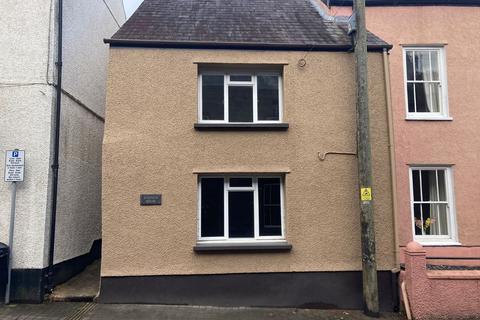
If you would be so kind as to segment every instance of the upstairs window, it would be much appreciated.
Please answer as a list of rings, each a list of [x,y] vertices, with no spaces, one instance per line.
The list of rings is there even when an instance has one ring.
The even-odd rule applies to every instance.
[[[454,215],[453,196],[451,177],[451,168],[434,167],[430,168],[422,167],[418,168],[411,168],[411,187],[413,224],[415,239],[422,242],[442,242],[455,240],[456,230]]]
[[[281,95],[282,81],[280,73],[274,72],[202,72],[199,76],[199,122],[206,123],[277,123],[282,121],[282,103]]]
[[[444,48],[427,48],[413,47],[411,48],[404,48],[405,84],[407,107],[407,119],[443,119],[448,118],[446,71],[444,52]]]
[[[278,240],[284,239],[283,228],[283,211],[282,178],[277,176],[218,176],[214,177],[206,176],[199,179],[199,206],[200,212],[199,241],[245,241]]]

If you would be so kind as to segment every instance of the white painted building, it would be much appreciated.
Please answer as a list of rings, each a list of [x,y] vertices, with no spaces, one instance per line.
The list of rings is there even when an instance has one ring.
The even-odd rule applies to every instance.
[[[1,170],[3,176],[5,151],[15,148],[26,150],[25,181],[18,184],[13,255],[12,299],[19,301],[42,301],[49,263],[52,190],[52,164],[55,133],[56,87],[57,80],[58,16],[59,0],[1,0],[0,5],[0,121],[0,146]],[[108,49],[102,40],[111,36],[126,19],[121,0],[93,0],[89,1],[63,0],[63,59],[58,191],[56,217],[54,256],[54,283],[65,280],[79,270],[94,257],[101,235],[101,148],[103,135],[105,95]],[[8,243],[8,233],[10,218],[11,183],[3,182],[3,177],[0,186],[0,242]]]

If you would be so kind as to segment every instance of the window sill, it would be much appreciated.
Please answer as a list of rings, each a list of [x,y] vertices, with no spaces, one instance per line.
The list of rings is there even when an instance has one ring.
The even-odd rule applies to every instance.
[[[195,130],[200,131],[286,131],[289,127],[289,123],[219,123],[195,123],[194,126]]]
[[[444,247],[453,246],[462,246],[462,244],[456,241],[447,241],[449,240],[441,241],[429,241],[417,239],[416,241],[425,247],[431,247],[446,246]]]
[[[407,121],[453,121],[453,119],[454,118],[445,116],[431,117],[426,117],[412,116],[408,116],[404,119]]]
[[[226,252],[288,252],[292,250],[292,245],[287,242],[269,242],[235,243],[198,243],[193,247],[193,251],[197,253]]]

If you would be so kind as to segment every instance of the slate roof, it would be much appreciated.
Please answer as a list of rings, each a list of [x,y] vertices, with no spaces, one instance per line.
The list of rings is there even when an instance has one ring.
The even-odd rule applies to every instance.
[[[480,6],[480,0],[366,0],[366,6]],[[321,0],[326,4],[332,6],[352,6],[352,0]]]
[[[337,22],[322,17],[315,4],[308,0],[145,0],[138,9],[110,40],[106,38],[105,42],[114,45],[176,47],[180,46],[191,47],[207,47],[285,49],[324,50],[347,50],[351,48],[351,38],[347,33],[347,25],[343,22]],[[390,48],[388,44],[373,34],[369,33],[368,38],[369,49],[377,49]]]

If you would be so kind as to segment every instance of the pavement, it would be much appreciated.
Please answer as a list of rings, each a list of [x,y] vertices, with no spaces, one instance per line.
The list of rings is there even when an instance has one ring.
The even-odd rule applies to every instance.
[[[0,320],[111,320],[146,320],[150,319],[163,320],[292,320],[371,320],[374,319],[367,317],[359,310],[330,310],[308,309],[278,308],[246,308],[185,306],[163,305],[107,304],[99,304],[92,302],[99,290],[100,266],[100,261],[95,261],[81,273],[63,284],[57,286],[46,302],[42,304],[22,304],[0,305]],[[390,313],[381,314],[381,319],[398,320],[405,319],[400,314]]]
[[[0,306],[0,320],[61,320],[145,320],[149,319],[164,320],[280,320],[371,320],[374,318],[365,317],[361,311],[354,311],[306,309],[271,308],[230,308],[183,306],[159,305],[105,304],[98,304],[91,302],[48,302],[48,303],[32,305],[24,304]],[[399,320],[404,319],[400,314],[390,313],[383,313],[379,319]]]
[[[100,260],[96,260],[83,271],[68,281],[55,287],[55,289],[49,297],[49,300],[59,302],[59,301],[66,302],[68,301],[73,302],[90,302],[94,300],[99,291],[100,267]]]

